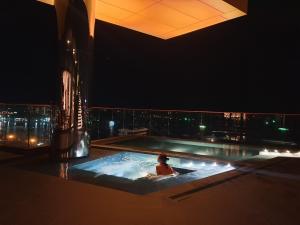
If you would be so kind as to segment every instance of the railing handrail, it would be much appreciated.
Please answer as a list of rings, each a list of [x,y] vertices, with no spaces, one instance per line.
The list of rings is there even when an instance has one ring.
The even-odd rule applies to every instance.
[[[192,110],[172,109],[167,109],[139,108],[116,107],[95,106],[91,107],[89,107],[89,110],[98,109],[116,110],[137,111],[141,111],[162,112],[170,112],[191,113],[201,113],[214,114],[235,113],[241,113],[251,115],[275,115],[294,116],[300,116],[300,113],[289,113],[269,112],[251,112],[231,111],[218,111],[198,110]],[[0,103],[0,105],[17,106],[22,106],[43,107],[51,107],[55,105],[45,104],[37,104],[13,103]]]
[[[217,111],[197,110],[192,110],[172,109],[155,109],[135,108],[129,108],[123,107],[125,108],[113,107],[107,107],[97,106],[95,107],[90,107],[89,110],[94,109],[99,109],[118,110],[137,111],[143,111],[162,112],[173,112],[192,113],[204,113],[215,114],[234,113],[252,114],[255,115],[277,115],[296,116],[300,116],[300,113],[283,113],[259,112],[249,112],[229,111]]]
[[[51,107],[54,105],[44,104],[34,104],[18,103],[0,103],[0,105],[16,106],[28,106],[43,107]]]

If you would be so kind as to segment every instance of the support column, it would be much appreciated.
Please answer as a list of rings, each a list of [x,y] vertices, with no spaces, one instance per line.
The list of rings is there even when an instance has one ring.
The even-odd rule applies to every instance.
[[[55,0],[55,5],[58,23],[59,55],[60,53],[59,70],[60,96],[59,101],[59,108],[57,117],[57,124],[54,130],[51,146],[51,158],[55,160],[64,160],[88,156],[89,152],[90,137],[87,131],[88,103],[88,84],[89,78],[92,72],[93,52],[93,40],[95,17],[94,18],[95,0]]]

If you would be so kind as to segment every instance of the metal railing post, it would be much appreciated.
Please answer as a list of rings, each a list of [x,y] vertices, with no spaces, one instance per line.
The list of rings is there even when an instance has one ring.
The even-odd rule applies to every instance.
[[[135,123],[134,119],[135,115],[135,111],[133,109],[133,113],[132,120],[133,120],[132,125],[132,129],[134,129],[135,125],[134,121]]]
[[[30,106],[28,106],[27,109],[27,148],[30,149],[30,122],[31,120],[30,115],[31,117],[30,112]]]

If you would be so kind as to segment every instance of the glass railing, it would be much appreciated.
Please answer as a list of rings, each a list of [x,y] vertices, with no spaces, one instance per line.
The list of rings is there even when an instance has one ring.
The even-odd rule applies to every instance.
[[[89,132],[92,140],[110,137],[129,135],[143,135],[160,136],[184,139],[193,139],[208,142],[233,143],[283,147],[298,148],[300,143],[300,114],[260,113],[218,112],[196,111],[164,110],[136,109],[93,107],[89,109],[89,120],[88,120]],[[54,125],[56,108],[48,105],[32,105],[0,104],[0,146],[9,146],[29,149],[41,147],[50,145],[51,140],[51,132]]]
[[[224,112],[191,111],[169,110],[131,109],[92,107],[89,112],[89,128],[92,139],[98,139],[115,136],[139,134],[146,134],[156,136],[163,136],[184,139],[195,139],[208,142],[233,143],[258,145],[297,148],[300,142],[300,114],[261,113]]]
[[[52,108],[48,105],[42,105],[4,104],[0,104],[0,146],[4,146],[15,147],[24,149],[28,149],[37,148],[49,145],[51,136],[52,112]]]

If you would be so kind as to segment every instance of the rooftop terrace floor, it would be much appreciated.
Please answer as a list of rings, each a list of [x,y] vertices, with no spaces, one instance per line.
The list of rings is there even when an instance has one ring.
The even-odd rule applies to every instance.
[[[35,165],[39,165],[47,156],[42,154],[29,156],[0,153],[0,177],[1,181],[0,190],[1,195],[0,202],[0,225],[50,225],[55,224],[60,225],[72,224],[76,225],[113,224],[135,225],[198,224],[215,225],[219,224],[258,225],[296,225],[300,224],[300,158],[275,158],[267,160],[249,160],[243,164],[247,167],[201,180],[165,189],[161,191],[143,195],[138,195],[113,189],[75,181],[63,179],[53,174],[37,170]],[[93,158],[113,154],[109,151],[92,149]]]

